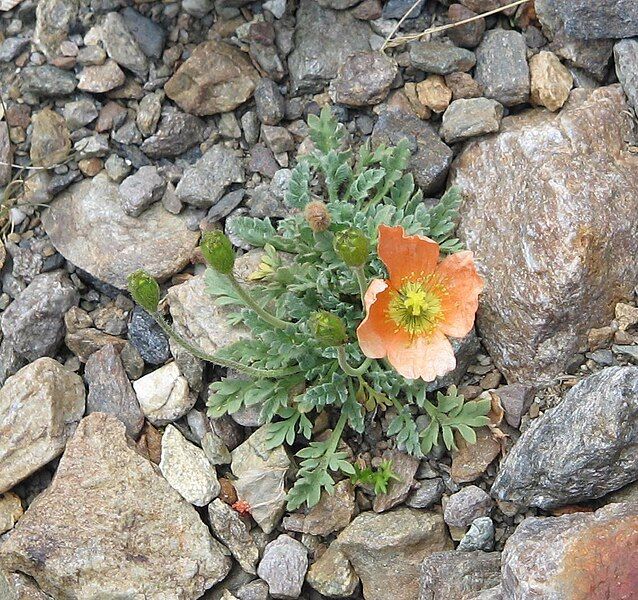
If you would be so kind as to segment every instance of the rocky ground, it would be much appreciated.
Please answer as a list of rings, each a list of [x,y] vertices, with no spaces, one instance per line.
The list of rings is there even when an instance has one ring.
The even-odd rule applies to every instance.
[[[0,599],[307,599],[352,597],[377,600],[635,600],[638,596],[638,310],[635,299],[638,276],[638,153],[635,112],[638,108],[638,3],[609,0],[537,0],[381,53],[384,40],[414,3],[410,0],[214,0],[0,0],[0,188],[4,188],[0,218],[4,243],[0,247]],[[291,164],[308,149],[306,117],[330,103],[354,144],[410,141],[411,170],[426,196],[439,197],[447,184],[459,185],[465,195],[458,231],[487,279],[475,333],[456,345],[459,368],[442,384],[458,383],[467,399],[490,393],[499,425],[479,431],[478,442],[449,456],[439,448],[419,462],[384,438],[390,414],[371,419],[365,436],[345,438],[361,466],[390,459],[400,478],[381,496],[344,480],[312,510],[286,514],[284,504],[295,466],[284,447],[267,450],[258,414],[247,411],[222,420],[205,417],[206,389],[221,373],[174,346],[124,291],[127,273],[143,266],[165,283],[166,308],[180,332],[209,352],[242,337],[205,295],[196,248],[200,231],[222,225],[232,237],[234,215],[282,217]],[[505,0],[420,1],[396,34],[413,33],[505,6]],[[254,270],[258,252],[242,245],[241,277]],[[230,508],[240,497],[249,510]]]

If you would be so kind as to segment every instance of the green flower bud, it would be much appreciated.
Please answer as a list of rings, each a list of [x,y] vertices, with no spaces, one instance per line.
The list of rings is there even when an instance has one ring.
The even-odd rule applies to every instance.
[[[231,273],[234,265],[235,257],[231,242],[225,234],[219,230],[208,231],[203,234],[200,249],[207,263],[217,271],[222,274],[227,275]]]
[[[326,311],[319,311],[312,314],[310,318],[310,328],[312,332],[321,346],[326,347],[339,346],[343,344],[347,341],[347,333],[345,325],[341,318],[333,314]]]
[[[130,274],[127,279],[129,292],[135,301],[143,308],[147,311],[152,313],[157,312],[160,296],[160,289],[156,279],[145,271],[140,269]]]
[[[369,254],[369,241],[363,231],[357,228],[348,228],[335,234],[334,243],[335,250],[341,259],[349,266],[354,267],[358,267],[363,265],[367,262]]]

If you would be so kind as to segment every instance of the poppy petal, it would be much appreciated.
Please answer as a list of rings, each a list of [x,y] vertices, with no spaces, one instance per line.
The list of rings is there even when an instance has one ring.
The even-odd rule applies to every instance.
[[[366,312],[366,316],[357,329],[357,335],[362,352],[369,358],[382,358],[386,356],[386,348],[388,337],[392,335],[393,326],[388,320],[386,314],[390,299],[390,290],[386,281],[379,279],[374,279],[370,284],[364,298]]]
[[[452,371],[456,366],[456,361],[453,349],[449,341],[439,330],[428,337],[416,337],[411,339],[407,334],[403,336],[395,336],[388,341],[388,360],[400,375],[408,379],[415,379],[420,378],[426,381],[431,381]]]
[[[446,257],[438,266],[436,272],[446,289],[447,293],[442,299],[442,306],[444,317],[439,326],[442,332],[452,337],[461,338],[467,335],[473,329],[478,303],[478,297],[483,288],[483,279],[478,275],[473,258],[473,253],[469,251],[462,251]]]
[[[426,275],[431,273],[435,270],[439,256],[439,245],[434,241],[424,236],[413,235],[409,236],[405,234],[405,230],[401,226],[391,227],[382,224],[379,229],[378,255],[384,263],[389,271],[390,279],[394,287],[400,287],[402,281],[407,278],[412,279],[421,275]]]

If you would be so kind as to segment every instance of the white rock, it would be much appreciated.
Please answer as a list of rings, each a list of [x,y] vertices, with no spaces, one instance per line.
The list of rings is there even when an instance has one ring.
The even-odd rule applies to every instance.
[[[171,486],[175,489],[189,502],[197,506],[204,506],[220,494],[221,487],[218,481],[215,469],[210,463],[201,449],[186,440],[174,426],[169,425],[166,429],[162,438],[161,460],[159,466],[160,470]]]
[[[159,426],[175,421],[188,412],[194,405],[196,398],[190,394],[189,388],[186,378],[182,376],[176,363],[171,362],[133,382],[133,386],[145,417],[154,425]]]

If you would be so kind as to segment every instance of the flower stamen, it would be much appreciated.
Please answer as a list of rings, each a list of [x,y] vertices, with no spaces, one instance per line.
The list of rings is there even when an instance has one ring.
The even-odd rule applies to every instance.
[[[391,292],[391,297],[387,312],[388,317],[394,322],[398,330],[402,330],[413,336],[431,334],[443,318],[442,298],[446,293],[444,286],[430,277],[426,277],[416,280],[409,280],[404,282],[400,288]]]

